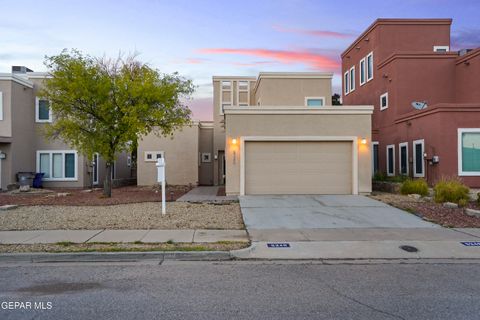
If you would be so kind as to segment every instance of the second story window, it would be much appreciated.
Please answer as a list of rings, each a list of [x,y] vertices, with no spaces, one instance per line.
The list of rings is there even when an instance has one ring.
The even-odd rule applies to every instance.
[[[50,104],[48,100],[42,99],[37,97],[36,99],[35,108],[35,112],[36,122],[42,123],[45,122],[52,122],[52,117],[51,113]]]
[[[248,106],[250,103],[250,99],[249,94],[250,96],[249,87],[249,81],[241,80],[237,82],[237,104],[240,106]]]
[[[365,66],[366,62],[366,58],[364,58],[360,60],[359,69],[360,75],[359,73],[360,85],[362,85],[366,83],[366,70]]]
[[[433,49],[434,52],[448,52],[449,50],[449,46],[434,46]]]
[[[388,91],[380,96],[380,110],[382,111],[388,108]]]
[[[324,106],[325,104],[325,98],[323,97],[306,97],[305,100],[305,105],[308,107],[315,107]]]
[[[373,79],[373,52],[371,52],[367,55],[366,60],[367,67],[366,69],[367,81],[369,81]]]
[[[353,92],[355,89],[355,67],[353,67],[355,66],[351,67],[350,72],[350,92]]]
[[[349,91],[350,93],[349,77],[350,79],[349,72],[348,70],[346,73],[345,71],[344,78],[344,91],[345,95],[348,95]]]
[[[222,80],[221,83],[221,93],[220,98],[221,96],[220,111],[220,115],[223,115],[224,109],[224,107],[233,105],[233,98],[232,81],[228,80]]]

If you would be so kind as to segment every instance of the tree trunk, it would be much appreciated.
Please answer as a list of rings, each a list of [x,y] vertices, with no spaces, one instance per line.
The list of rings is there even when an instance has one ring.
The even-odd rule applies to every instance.
[[[111,174],[112,168],[111,163],[107,162],[106,166],[106,170],[104,182],[103,193],[105,197],[111,197],[112,191],[112,185]]]

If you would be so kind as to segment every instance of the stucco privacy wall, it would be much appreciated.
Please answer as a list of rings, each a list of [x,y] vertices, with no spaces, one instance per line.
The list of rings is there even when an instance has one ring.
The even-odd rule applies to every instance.
[[[309,108],[301,107],[269,107],[227,108],[225,113],[226,117],[226,193],[231,195],[240,194],[241,156],[242,151],[240,142],[242,137],[266,136],[287,137],[293,138],[298,137],[356,137],[358,160],[358,193],[371,193],[371,122],[372,106],[336,106],[332,107]],[[361,144],[362,137],[367,140],[367,144]],[[237,144],[232,144],[232,139],[237,139]]]
[[[152,133],[144,137],[139,141],[137,157],[137,185],[153,185],[157,183],[157,170],[155,161],[146,161],[145,156],[145,152],[164,152],[166,164],[166,183],[173,185],[181,185],[196,184],[198,180],[198,162],[199,126],[197,122],[191,126],[187,126],[173,133],[173,136],[160,137]]]

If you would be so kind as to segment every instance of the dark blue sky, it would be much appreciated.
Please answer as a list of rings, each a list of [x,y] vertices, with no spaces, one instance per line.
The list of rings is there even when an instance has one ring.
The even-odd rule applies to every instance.
[[[480,47],[480,0],[407,0],[359,1],[259,0],[215,1],[187,0],[163,1],[131,0],[102,1],[84,0],[0,0],[0,72],[8,72],[11,65],[26,65],[37,71],[44,71],[43,56],[59,53],[63,48],[76,48],[88,54],[117,56],[118,52],[140,52],[139,58],[164,72],[178,71],[193,80],[199,86],[193,103],[196,116],[205,120],[210,115],[212,75],[255,75],[260,71],[335,71],[334,88],[337,92],[341,82],[339,75],[339,55],[355,38],[377,18],[453,18],[452,33],[452,47]]]

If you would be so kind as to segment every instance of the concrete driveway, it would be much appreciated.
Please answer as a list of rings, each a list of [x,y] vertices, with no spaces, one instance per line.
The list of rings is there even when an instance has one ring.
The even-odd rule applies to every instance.
[[[286,196],[240,196],[240,203],[244,221],[253,241],[265,241],[282,239],[303,241],[318,240],[331,237],[344,239],[351,238],[358,239],[367,234],[370,239],[375,233],[377,238],[383,235],[389,238],[395,237],[391,234],[396,230],[402,230],[402,238],[411,229],[439,229],[439,226],[425,221],[414,215],[383,203],[364,196],[342,195],[290,195]],[[429,233],[437,230],[424,230]]]

